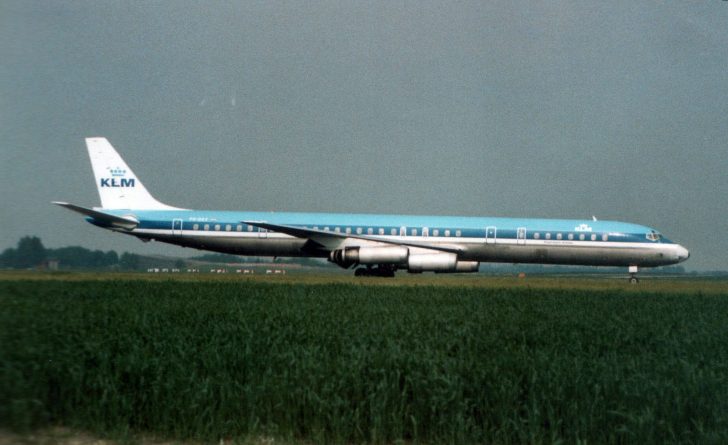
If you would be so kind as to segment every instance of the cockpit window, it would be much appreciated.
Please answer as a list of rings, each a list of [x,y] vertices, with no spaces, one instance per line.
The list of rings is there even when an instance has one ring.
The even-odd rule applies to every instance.
[[[652,241],[658,241],[661,239],[661,235],[657,232],[653,230],[648,233],[647,232],[646,238]]]

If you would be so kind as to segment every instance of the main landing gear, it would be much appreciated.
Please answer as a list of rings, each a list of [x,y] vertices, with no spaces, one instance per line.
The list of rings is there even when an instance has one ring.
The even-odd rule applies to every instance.
[[[637,274],[639,270],[638,266],[629,266],[629,272],[630,276],[629,281],[632,284],[638,284],[639,280],[636,275]]]
[[[361,267],[355,270],[355,276],[359,277],[364,276],[389,277],[394,277],[396,268],[392,266],[388,265],[380,265],[377,267],[368,266],[364,267]]]

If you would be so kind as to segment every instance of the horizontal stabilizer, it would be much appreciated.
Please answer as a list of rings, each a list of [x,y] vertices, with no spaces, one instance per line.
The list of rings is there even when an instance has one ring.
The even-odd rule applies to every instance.
[[[64,202],[54,202],[51,203],[61,206],[78,213],[91,217],[96,221],[107,225],[124,229],[131,230],[138,226],[139,222],[135,219],[131,217],[113,215],[93,209],[87,208]]]

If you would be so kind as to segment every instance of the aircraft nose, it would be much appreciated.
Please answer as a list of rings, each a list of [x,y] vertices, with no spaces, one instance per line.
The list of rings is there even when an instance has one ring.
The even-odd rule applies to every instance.
[[[678,245],[676,250],[678,262],[682,262],[688,259],[690,255],[689,251],[684,247],[680,245]]]

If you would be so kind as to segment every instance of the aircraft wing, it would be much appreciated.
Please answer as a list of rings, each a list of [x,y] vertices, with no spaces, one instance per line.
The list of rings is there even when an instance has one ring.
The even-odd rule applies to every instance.
[[[52,203],[76,212],[90,217],[97,221],[116,227],[128,230],[132,230],[138,226],[139,222],[131,217],[122,217],[87,208],[64,202],[54,202]]]
[[[335,249],[344,239],[358,239],[402,246],[415,247],[440,251],[458,254],[462,252],[462,248],[456,245],[445,245],[433,244],[425,242],[392,240],[383,236],[354,234],[320,230],[287,225],[275,224],[262,221],[242,221],[242,223],[276,232],[284,233],[299,238],[309,239],[326,248]]]

